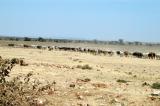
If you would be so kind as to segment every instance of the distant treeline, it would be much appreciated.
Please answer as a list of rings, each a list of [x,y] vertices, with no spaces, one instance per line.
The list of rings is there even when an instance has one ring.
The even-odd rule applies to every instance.
[[[86,43],[99,44],[103,44],[118,45],[145,45],[149,46],[158,45],[160,46],[160,43],[150,43],[135,41],[133,42],[125,41],[122,39],[120,39],[116,41],[105,41],[95,40],[97,39],[93,40],[80,40],[64,39],[60,39],[46,38],[40,37],[36,38],[26,37],[12,37],[0,36],[0,40],[4,40],[17,41],[34,41],[45,42],[49,42],[64,43]]]

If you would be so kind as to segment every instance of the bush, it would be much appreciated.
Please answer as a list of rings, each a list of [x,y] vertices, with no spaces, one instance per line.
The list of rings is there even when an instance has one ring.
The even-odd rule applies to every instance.
[[[31,41],[31,38],[27,37],[24,37],[24,41]]]
[[[153,83],[151,87],[151,88],[156,89],[160,89],[160,83],[156,82],[157,83]]]
[[[11,71],[15,63],[16,59],[15,58],[11,60],[13,61],[6,59],[0,59],[0,105],[3,106],[38,106],[43,106],[47,104],[47,100],[38,98],[41,97],[43,97],[43,92],[48,93],[50,93],[52,89],[52,86],[56,84],[55,82],[50,84],[48,82],[47,84],[42,86],[39,80],[31,80],[31,76],[34,74],[31,72],[24,76],[18,76],[9,81],[6,80],[6,77],[10,75],[9,74]]]
[[[127,83],[129,81],[118,79],[117,82],[122,83]]]
[[[87,64],[88,65],[83,65],[83,66],[81,65],[77,65],[77,69],[78,68],[85,70],[86,69],[91,70],[93,68],[91,67]]]
[[[11,63],[14,64],[19,64],[19,61],[21,61],[17,58],[13,58],[12,60],[11,58]]]
[[[40,37],[38,39],[39,42],[45,42],[46,40],[44,38]]]
[[[25,63],[23,59],[21,59],[19,60],[20,66],[27,66],[29,65]]]

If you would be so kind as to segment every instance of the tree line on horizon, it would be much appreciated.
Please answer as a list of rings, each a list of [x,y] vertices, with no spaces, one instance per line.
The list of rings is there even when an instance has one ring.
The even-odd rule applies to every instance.
[[[64,39],[58,39],[46,38],[40,37],[36,38],[26,37],[12,37],[0,36],[0,40],[4,40],[17,41],[34,41],[45,42],[49,42],[64,43],[86,43],[101,44],[105,44],[120,45],[148,45],[146,46],[160,45],[160,43],[150,43],[135,41],[133,42],[125,41],[122,39],[120,39],[116,41],[102,41],[94,39],[95,40],[80,40]]]

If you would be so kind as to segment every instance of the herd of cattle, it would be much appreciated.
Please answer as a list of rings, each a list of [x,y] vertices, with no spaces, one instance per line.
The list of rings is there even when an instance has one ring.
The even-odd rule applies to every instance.
[[[44,50],[48,50],[50,51],[55,50],[70,51],[79,52],[86,53],[90,53],[94,55],[104,55],[113,56],[115,54],[121,57],[134,57],[148,59],[146,58],[151,59],[156,59],[160,60],[160,55],[157,54],[153,52],[146,53],[136,52],[132,52],[132,53],[128,51],[123,51],[125,52],[119,51],[110,51],[98,49],[85,48],[79,47],[70,47],[54,46],[48,46],[32,45],[28,45],[24,44],[18,45],[12,44],[8,44],[8,46],[13,47],[28,48],[40,49]]]

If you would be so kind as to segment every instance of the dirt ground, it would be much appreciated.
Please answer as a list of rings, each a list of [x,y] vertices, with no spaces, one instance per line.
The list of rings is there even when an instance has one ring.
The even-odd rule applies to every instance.
[[[131,57],[125,57],[111,56],[113,57],[105,56],[97,56],[85,53],[74,52],[62,51],[57,51],[53,50],[53,51],[33,49],[15,48],[4,47],[0,47],[0,55],[4,58],[24,58],[25,62],[29,64],[28,66],[22,66],[16,65],[13,69],[10,76],[13,77],[22,74],[26,74],[32,71],[34,79],[39,79],[43,83],[55,81],[56,82],[55,91],[53,94],[42,97],[48,99],[49,103],[46,105],[53,106],[160,106],[160,99],[157,97],[152,97],[151,95],[155,90],[148,86],[141,86],[145,82],[151,85],[152,83],[156,82],[160,82],[160,60],[142,59],[135,58]],[[85,69],[77,68],[77,65],[88,65],[93,69]],[[128,81],[125,83],[117,82],[117,80],[123,80]]]

